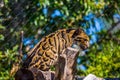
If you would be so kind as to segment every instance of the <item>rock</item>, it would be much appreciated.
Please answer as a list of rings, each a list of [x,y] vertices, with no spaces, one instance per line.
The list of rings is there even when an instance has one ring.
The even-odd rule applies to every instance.
[[[104,79],[96,77],[95,75],[91,74],[90,74],[83,79],[84,80],[104,80]]]

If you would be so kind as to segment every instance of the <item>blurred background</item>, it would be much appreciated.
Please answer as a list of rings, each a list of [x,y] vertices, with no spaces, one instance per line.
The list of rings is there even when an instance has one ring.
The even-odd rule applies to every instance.
[[[12,67],[13,63],[17,62],[19,61],[17,57],[19,54],[19,47],[21,42],[20,39],[20,32],[24,30],[24,37],[22,41],[23,43],[23,53],[26,54],[29,50],[33,48],[34,46],[42,37],[55,31],[62,28],[79,28],[79,27],[83,28],[90,38],[90,48],[87,50],[82,52],[79,56],[77,62],[77,67],[78,71],[77,74],[81,76],[85,76],[91,73],[99,77],[108,78],[120,78],[120,4],[119,0],[0,0],[0,80],[4,80],[13,79],[10,75],[9,73]],[[24,55],[23,60],[25,56]]]

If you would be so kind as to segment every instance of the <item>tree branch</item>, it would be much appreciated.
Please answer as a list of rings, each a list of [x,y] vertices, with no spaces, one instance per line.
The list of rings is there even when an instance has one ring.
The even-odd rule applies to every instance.
[[[21,60],[23,56],[23,54],[22,50],[23,44],[24,32],[22,30],[20,33],[20,40],[19,51],[19,55],[18,59]]]

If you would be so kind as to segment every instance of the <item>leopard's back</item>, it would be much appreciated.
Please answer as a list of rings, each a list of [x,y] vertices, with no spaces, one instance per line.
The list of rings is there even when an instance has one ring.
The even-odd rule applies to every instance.
[[[67,32],[66,33],[66,29],[62,29],[57,31],[53,33],[52,33],[47,36],[43,38],[42,39],[29,54],[31,55],[28,56],[28,60],[26,60],[27,67],[31,68],[35,67],[40,69],[41,70],[49,70],[50,66],[50,65],[54,65],[57,60],[58,56],[58,54],[62,52],[62,50],[69,46],[70,46],[70,44],[72,41],[72,39],[69,39],[69,36]]]

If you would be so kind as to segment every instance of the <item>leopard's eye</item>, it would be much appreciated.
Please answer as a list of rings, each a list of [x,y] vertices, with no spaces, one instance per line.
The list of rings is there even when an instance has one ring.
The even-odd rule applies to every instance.
[[[80,40],[75,40],[78,41],[82,41]]]
[[[83,39],[80,37],[75,38],[78,40],[79,40]]]
[[[84,41],[89,41],[86,39],[84,39]]]
[[[81,39],[77,39],[79,38],[75,39],[77,41],[81,41]]]

